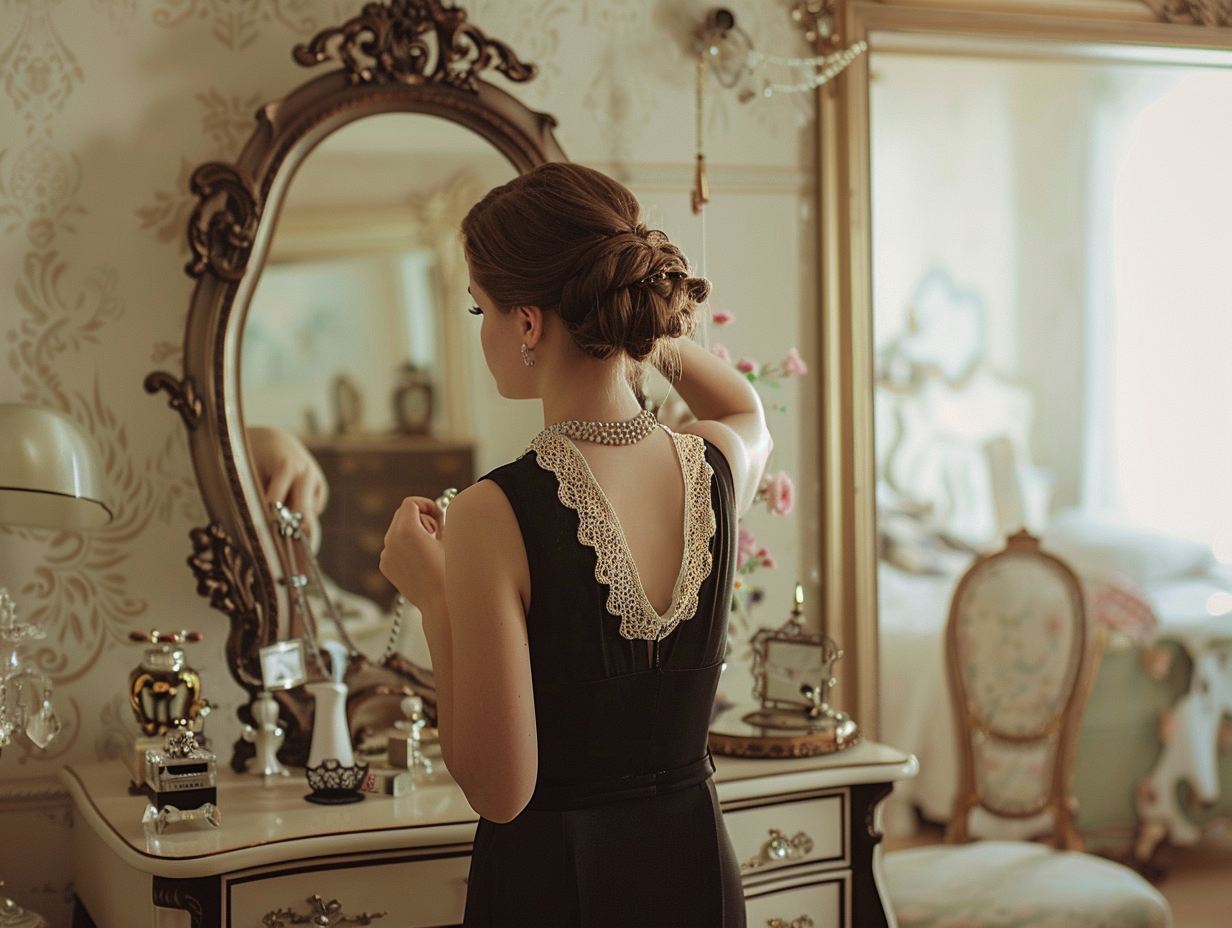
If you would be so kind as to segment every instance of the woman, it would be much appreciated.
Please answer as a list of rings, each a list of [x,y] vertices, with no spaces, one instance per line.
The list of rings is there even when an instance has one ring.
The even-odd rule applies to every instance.
[[[689,275],[686,259],[662,232],[646,230],[634,195],[606,176],[576,164],[546,164],[492,191],[471,210],[461,227],[485,358],[503,397],[542,400],[545,428],[520,459],[494,471],[453,499],[448,517],[426,498],[408,498],[391,521],[380,569],[421,612],[435,670],[442,758],[481,818],[476,835],[466,909],[466,925],[743,926],[745,916],[739,876],[711,782],[706,732],[724,651],[735,556],[736,519],[754,496],[771,444],[759,399],[746,379],[688,339],[709,282]],[[643,410],[629,378],[636,364],[658,362],[698,420],[672,435]]]

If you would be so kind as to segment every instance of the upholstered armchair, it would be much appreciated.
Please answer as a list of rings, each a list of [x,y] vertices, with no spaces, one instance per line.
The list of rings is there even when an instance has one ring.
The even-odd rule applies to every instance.
[[[959,741],[960,781],[946,846],[918,848],[887,854],[884,864],[889,895],[900,928],[1089,928],[1167,928],[1173,923],[1167,903],[1157,890],[1129,868],[1082,852],[1082,840],[1075,827],[1074,766],[1078,735],[1097,660],[1078,579],[1064,562],[1040,550],[1038,540],[1024,531],[1009,538],[1003,551],[978,559],[962,578],[954,594],[945,633],[947,672]],[[972,814],[1030,822],[1051,835],[1051,846],[1031,841],[969,841]]]

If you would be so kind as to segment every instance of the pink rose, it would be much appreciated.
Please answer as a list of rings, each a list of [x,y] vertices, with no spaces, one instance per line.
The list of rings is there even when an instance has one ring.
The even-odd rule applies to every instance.
[[[737,569],[742,568],[749,558],[755,556],[756,544],[756,540],[754,535],[746,529],[740,527],[738,536]]]
[[[797,349],[793,347],[789,351],[783,362],[783,367],[786,373],[802,376],[807,375],[808,371],[808,367],[800,356]]]
[[[742,358],[736,365],[737,370],[745,374],[754,373],[758,368],[757,364],[753,360],[746,358]]]
[[[721,344],[716,344],[710,348],[711,353],[725,363],[731,364],[732,360],[731,356],[727,348]]]
[[[794,506],[794,485],[785,471],[780,471],[765,478],[762,488],[762,494],[768,510],[774,515],[785,515],[791,512]]]
[[[712,321],[717,325],[725,325],[734,322],[735,318],[731,312],[724,310],[717,310],[712,313]]]
[[[777,562],[771,554],[763,549],[764,553],[759,556],[760,564],[761,567],[772,570],[777,568]]]

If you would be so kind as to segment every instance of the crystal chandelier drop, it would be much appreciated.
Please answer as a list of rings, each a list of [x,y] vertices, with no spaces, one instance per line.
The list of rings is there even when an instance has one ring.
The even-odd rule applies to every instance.
[[[41,627],[17,621],[15,604],[6,589],[0,588],[0,750],[11,743],[15,735],[23,734],[38,748],[45,749],[60,731],[61,725],[51,702],[51,681],[46,675],[27,662],[22,647],[25,642],[42,639],[45,633]]]

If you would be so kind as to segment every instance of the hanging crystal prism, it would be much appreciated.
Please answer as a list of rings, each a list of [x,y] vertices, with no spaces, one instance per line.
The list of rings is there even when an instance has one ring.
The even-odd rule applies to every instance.
[[[6,590],[0,587],[0,749],[10,743],[15,733],[24,732],[33,744],[42,749],[48,746],[62,728],[51,702],[51,683],[45,676],[25,663],[21,649],[22,642],[44,638],[45,631],[37,625],[20,623],[17,619],[15,603]],[[36,710],[31,693],[41,694],[41,701]]]
[[[0,677],[0,749],[11,743],[13,728],[10,711],[8,705],[8,689],[3,677]]]
[[[25,734],[39,749],[46,749],[61,729],[61,724],[54,710],[51,700],[51,690],[50,685],[46,685],[43,690],[42,704],[38,712],[32,715],[28,720],[25,727]]]

